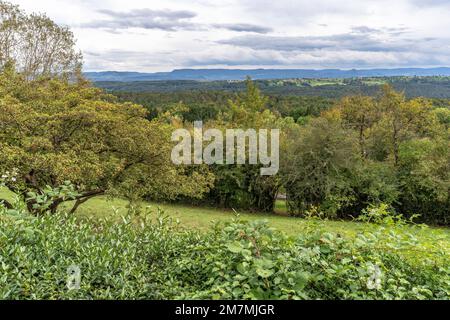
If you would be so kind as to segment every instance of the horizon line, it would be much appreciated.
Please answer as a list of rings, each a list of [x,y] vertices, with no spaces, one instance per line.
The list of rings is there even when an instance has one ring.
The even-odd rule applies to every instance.
[[[276,70],[282,71],[291,70],[314,71],[328,71],[332,70],[343,71],[360,71],[383,70],[395,70],[418,69],[424,70],[439,69],[450,69],[450,66],[434,66],[432,67],[384,67],[362,68],[301,68],[236,68],[228,68],[224,67],[220,68],[187,68],[175,68],[168,71],[138,71],[130,70],[122,71],[109,69],[105,70],[83,70],[84,73],[99,73],[103,72],[130,73],[139,73],[143,74],[148,73],[170,73],[176,71],[181,71],[185,70],[194,71],[206,70],[237,71],[259,71],[257,70],[266,71]]]

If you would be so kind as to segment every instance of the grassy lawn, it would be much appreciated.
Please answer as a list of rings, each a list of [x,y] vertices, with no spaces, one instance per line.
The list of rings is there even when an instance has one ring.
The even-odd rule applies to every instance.
[[[209,229],[214,222],[229,221],[236,216],[236,212],[243,220],[267,220],[269,225],[290,235],[294,236],[306,230],[319,227],[328,232],[338,233],[344,236],[352,237],[371,228],[371,225],[349,221],[322,221],[308,220],[286,216],[286,207],[284,201],[278,201],[276,207],[277,214],[267,214],[243,212],[237,212],[230,210],[211,208],[199,207],[177,204],[153,203],[142,203],[142,207],[150,207],[154,213],[159,208],[172,218],[179,220],[182,227],[205,231]],[[98,197],[90,200],[81,206],[76,214],[79,218],[91,217],[120,219],[121,216],[126,214],[128,202],[121,199],[108,199],[105,197]],[[450,228],[428,228],[424,229],[405,227],[410,228],[410,232],[420,239],[421,243],[431,243],[436,241],[437,236],[443,246],[450,249]],[[0,198],[11,199],[13,195],[5,190],[0,190]]]
[[[180,221],[181,225],[187,228],[193,228],[201,230],[208,230],[213,222],[225,221],[229,221],[238,214],[243,220],[267,220],[272,227],[283,231],[291,235],[295,235],[305,229],[312,226],[313,222],[278,214],[267,214],[243,212],[223,209],[199,207],[179,204],[149,203],[143,203],[142,206],[149,206],[155,213],[159,207],[171,217]],[[90,200],[85,204],[80,207],[77,213],[80,217],[89,217],[93,216],[102,217],[111,217],[115,215],[119,217],[127,213],[127,201],[119,199],[109,200],[103,197],[99,197]],[[352,234],[363,229],[363,225],[353,222],[331,221],[326,221],[326,228],[332,231],[339,232],[345,234]],[[282,209],[284,204],[278,204],[278,208]]]
[[[202,231],[209,230],[214,222],[224,222],[229,221],[239,214],[240,218],[246,220],[266,220],[271,227],[282,231],[291,236],[295,236],[313,230],[320,229],[325,232],[337,233],[348,238],[356,238],[357,235],[366,231],[373,231],[379,226],[349,221],[329,221],[295,218],[286,216],[284,202],[278,202],[276,209],[279,213],[284,211],[284,214],[267,214],[243,212],[213,208],[197,207],[178,204],[150,203],[142,203],[156,213],[158,208],[162,209],[169,216],[179,221],[182,228],[195,229]],[[450,252],[450,228],[416,228],[405,225],[402,229],[403,234],[409,234],[418,241],[413,251],[400,252],[404,257],[413,261],[423,261],[430,258],[435,262],[442,258],[442,254],[435,256],[437,252]],[[107,217],[119,220],[121,215],[126,215],[128,202],[120,199],[110,200],[104,197],[99,197],[90,200],[80,207],[76,214],[81,218],[86,217]]]

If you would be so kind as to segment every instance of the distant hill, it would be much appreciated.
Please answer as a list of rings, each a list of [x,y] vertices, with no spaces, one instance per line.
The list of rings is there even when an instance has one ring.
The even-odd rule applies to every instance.
[[[191,80],[198,81],[221,81],[243,80],[248,76],[256,80],[283,79],[308,78],[317,79],[323,79],[328,78],[339,79],[365,77],[382,77],[405,76],[450,76],[450,68],[444,67],[440,68],[409,68],[387,69],[374,69],[360,70],[354,69],[350,70],[328,69],[320,70],[298,69],[256,69],[252,70],[230,69],[182,69],[169,72],[146,73],[132,72],[118,72],[114,71],[96,72],[86,72],[85,76],[89,79],[95,82],[106,81],[122,82],[145,81]]]

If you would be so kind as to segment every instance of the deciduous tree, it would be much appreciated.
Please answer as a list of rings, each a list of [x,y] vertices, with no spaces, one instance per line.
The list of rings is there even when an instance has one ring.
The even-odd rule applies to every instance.
[[[72,77],[80,73],[82,61],[82,54],[76,49],[74,35],[67,27],[58,25],[46,16],[42,14],[27,14],[16,6],[0,0],[0,68],[13,61],[18,71],[24,74],[26,80],[30,80],[42,76],[52,77],[59,76],[67,76]]]
[[[172,145],[170,138],[173,129],[170,124],[158,120],[150,121],[146,120],[146,111],[143,107],[129,103],[117,103],[114,98],[91,86],[87,83],[71,83],[66,80],[57,79],[49,80],[36,80],[26,83],[23,79],[24,75],[15,74],[11,69],[0,74],[0,172],[17,170],[16,181],[7,181],[6,186],[12,191],[28,199],[28,193],[42,194],[47,186],[55,188],[70,180],[74,184],[78,193],[76,198],[74,210],[83,202],[92,197],[105,194],[114,194],[129,197],[149,196],[170,199],[180,195],[199,197],[207,191],[212,179],[211,175],[202,168],[191,168],[175,167],[172,163],[170,157]],[[53,201],[50,209],[54,212],[63,201],[70,200],[62,197]],[[32,198],[27,203],[29,210],[33,212],[35,203]]]

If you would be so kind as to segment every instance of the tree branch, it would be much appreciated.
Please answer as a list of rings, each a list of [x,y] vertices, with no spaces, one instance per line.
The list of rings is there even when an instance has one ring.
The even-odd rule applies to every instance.
[[[98,189],[96,190],[88,191],[75,198],[77,200],[82,199],[87,197],[91,197],[101,195],[105,193],[105,190],[103,189]]]
[[[62,197],[55,199],[51,205],[50,205],[49,209],[51,213],[56,213],[57,210],[60,204],[70,201],[74,200],[76,201],[74,206],[73,207],[70,211],[70,213],[74,213],[80,205],[88,200],[93,197],[101,195],[105,193],[105,189],[98,189],[96,190],[88,191],[72,199],[66,199]]]
[[[1,204],[8,209],[13,209],[13,208],[12,204],[8,201],[4,199],[0,199],[0,204]]]
[[[89,200],[89,199],[93,197],[93,196],[91,197],[87,197],[83,199],[80,199],[76,200],[75,204],[74,205],[70,211],[69,212],[70,214],[74,214],[80,205],[84,203]]]
[[[86,202],[90,199],[96,196],[101,195],[105,193],[105,190],[96,190],[88,192],[87,192],[77,198],[75,203],[69,213],[72,214],[74,214],[80,205]]]

